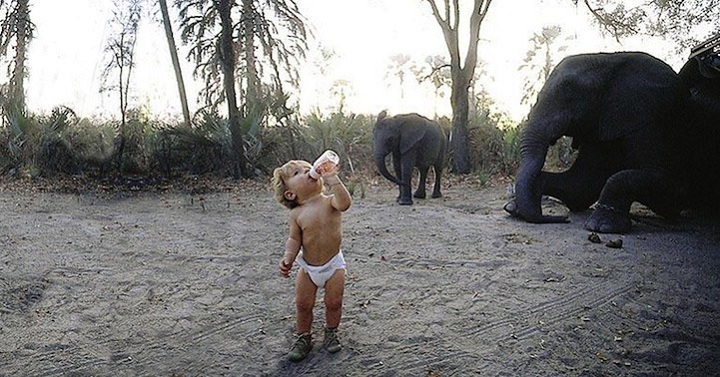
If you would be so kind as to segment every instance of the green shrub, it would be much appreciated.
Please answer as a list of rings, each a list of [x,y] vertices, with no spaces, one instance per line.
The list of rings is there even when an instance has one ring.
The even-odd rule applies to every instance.
[[[73,129],[77,125],[78,120],[73,110],[67,107],[60,106],[53,109],[49,115],[28,116],[23,112],[16,112],[6,117],[5,125],[0,132],[0,138],[4,147],[0,149],[0,169],[33,177],[41,175],[51,175],[59,173],[77,174],[81,169],[78,153],[84,146],[72,141]]]
[[[59,106],[46,115],[27,115],[23,112],[4,112],[0,129],[0,172],[27,176],[87,173],[133,175],[162,175],[169,178],[185,174],[229,176],[232,172],[232,139],[227,118],[215,111],[203,110],[195,115],[192,125],[188,126],[179,121],[159,121],[142,108],[129,110],[126,125],[121,129],[119,122],[94,119],[79,119],[71,109]],[[245,119],[242,124],[245,156],[253,169],[267,176],[276,167],[291,159],[313,160],[326,149],[333,149],[340,155],[346,182],[355,195],[364,195],[368,174],[375,174],[373,155],[372,132],[376,115],[354,114],[337,111],[327,115],[316,111],[301,118],[292,112],[271,124],[260,124],[257,120]],[[513,125],[504,115],[484,110],[471,112],[469,124],[470,161],[473,174],[484,182],[496,175],[513,175],[519,163],[519,137],[522,126]],[[549,164],[567,163],[569,140],[562,139],[549,153]],[[449,136],[452,126],[449,118],[439,118],[438,122]]]
[[[38,124],[40,133],[35,141],[38,145],[32,148],[37,150],[37,165],[44,175],[51,175],[57,172],[69,174],[77,174],[80,170],[79,160],[77,155],[84,147],[84,145],[73,144],[71,137],[73,128],[78,124],[78,118],[72,109],[65,107],[57,107],[52,110],[50,115],[46,117],[39,117]]]
[[[65,137],[77,157],[80,170],[89,173],[96,173],[102,176],[106,172],[110,170],[110,162],[114,152],[115,146],[114,146],[117,133],[115,126],[112,122],[106,122],[94,121],[90,119],[84,118],[79,120],[65,133]]]
[[[473,171],[490,175],[509,175],[514,173],[519,161],[519,127],[508,120],[504,114],[494,113],[488,110],[471,113],[468,133],[470,148],[470,163]]]
[[[349,173],[354,173],[369,168],[372,163],[372,128],[374,124],[374,117],[364,115],[348,114],[336,112],[326,116],[314,112],[303,119],[304,126],[296,122],[280,126],[268,127],[263,134],[266,145],[272,147],[271,155],[274,166],[278,166],[291,159],[303,159],[311,162],[326,149],[335,150],[339,155],[342,163]]]
[[[34,125],[33,120],[26,116],[25,112],[9,112],[3,108],[3,126],[0,132],[0,140],[2,144],[0,151],[0,166],[3,172],[18,172],[22,169],[24,165],[32,164],[33,157],[30,138],[35,133],[34,129],[38,127]]]
[[[159,130],[155,146],[159,169],[169,176],[174,171],[180,171],[192,174],[223,173],[227,174],[231,165],[230,160],[232,153],[232,139],[227,119],[220,116],[216,111],[204,110],[196,114],[191,127],[184,126],[166,127]]]

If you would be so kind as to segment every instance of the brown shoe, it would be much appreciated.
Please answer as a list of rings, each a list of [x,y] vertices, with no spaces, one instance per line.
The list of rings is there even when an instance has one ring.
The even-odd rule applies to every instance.
[[[325,328],[323,345],[326,350],[330,353],[335,353],[341,350],[342,347],[338,338],[337,333],[337,327],[335,328]]]
[[[302,334],[296,334],[294,343],[288,355],[289,361],[297,362],[302,360],[307,357],[312,349],[311,334],[309,333],[304,333]]]

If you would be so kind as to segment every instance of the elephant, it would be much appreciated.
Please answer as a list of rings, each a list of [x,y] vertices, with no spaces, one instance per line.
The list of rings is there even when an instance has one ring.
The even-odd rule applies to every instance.
[[[533,223],[560,223],[569,221],[566,216],[543,215],[541,205],[542,195],[558,198],[572,212],[582,212],[595,204],[595,209],[584,225],[587,230],[603,233],[625,233],[631,230],[630,207],[635,202],[641,203],[660,216],[670,219],[677,219],[683,210],[703,210],[715,214],[720,213],[720,59],[720,33],[692,50],[690,57],[678,74],[664,61],[642,52],[593,53],[568,56],[552,71],[529,113],[521,137],[521,160],[516,174],[515,195],[503,208],[512,216]],[[562,136],[571,136],[573,148],[577,149],[577,159],[565,172],[553,173],[542,170],[549,146],[555,143]]]
[[[432,198],[442,197],[440,185],[446,150],[446,137],[440,125],[436,122],[415,113],[398,115],[388,118],[385,110],[379,114],[373,130],[373,150],[375,163],[381,175],[399,186],[399,195],[396,201],[401,205],[412,205],[413,201],[411,197],[411,181],[414,166],[418,168],[420,175],[418,185],[413,197],[423,199],[427,196],[425,188],[429,167],[434,167],[435,177]],[[391,153],[396,177],[388,171],[385,159]]]

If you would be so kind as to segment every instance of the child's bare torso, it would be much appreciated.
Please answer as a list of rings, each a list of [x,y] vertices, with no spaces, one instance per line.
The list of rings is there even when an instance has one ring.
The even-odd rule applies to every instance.
[[[298,225],[302,232],[302,243],[303,257],[308,264],[318,266],[323,265],[332,259],[340,250],[342,236],[341,221],[341,212],[332,207],[331,202],[331,197],[322,195],[316,200],[306,203],[301,206],[296,208],[298,212],[296,219]]]

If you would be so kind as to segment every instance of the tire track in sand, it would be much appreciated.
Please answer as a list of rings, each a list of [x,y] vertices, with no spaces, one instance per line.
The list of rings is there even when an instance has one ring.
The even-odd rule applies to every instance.
[[[110,361],[105,359],[99,358],[86,352],[80,347],[74,346],[58,351],[45,352],[39,359],[35,358],[29,364],[30,370],[22,373],[31,372],[30,375],[47,376],[65,376],[77,372],[86,371],[87,369],[104,365],[108,365]],[[65,360],[67,359],[58,353],[72,353],[79,356],[78,358],[88,359],[80,362],[74,360],[71,364],[66,364],[58,363],[59,360]],[[36,375],[32,367],[44,366],[38,370]]]
[[[428,339],[422,344],[402,344],[392,349],[391,353],[381,350],[377,352],[395,355],[390,358],[379,357],[375,353],[357,356],[356,362],[361,365],[367,365],[367,375],[379,375],[388,372],[388,368],[394,371],[401,371],[407,375],[421,375],[444,363],[459,365],[460,359],[466,359],[479,367],[483,359],[503,341],[528,339],[544,327],[549,327],[573,316],[577,316],[586,311],[599,308],[624,295],[635,286],[626,283],[618,286],[616,282],[606,281],[598,284],[585,286],[570,293],[542,303],[492,322],[470,326],[449,337],[437,337]],[[489,346],[478,352],[477,348],[480,341]],[[542,324],[529,322],[536,317],[542,317]],[[437,351],[431,355],[426,354],[428,347]],[[379,359],[384,361],[380,363],[375,362]],[[410,358],[407,355],[418,355]]]
[[[508,317],[479,326],[470,327],[460,338],[465,339],[485,335],[483,338],[489,341],[500,341],[510,339],[525,339],[540,330],[539,323],[527,323],[531,318],[542,317],[543,326],[549,326],[588,310],[599,308],[630,291],[635,286],[626,284],[618,286],[616,282],[606,281],[595,285],[588,285],[569,294],[544,302]],[[505,330],[501,327],[513,325],[513,330]],[[490,335],[489,340],[486,335]]]
[[[244,333],[232,332],[232,330],[245,324],[264,318],[264,315],[258,314],[236,317],[228,321],[211,325],[190,333],[182,332],[177,332],[166,336],[161,339],[154,340],[143,346],[140,353],[133,356],[132,362],[135,369],[144,370],[152,370],[152,368],[141,368],[145,366],[151,367],[153,363],[157,363],[157,352],[150,352],[156,350],[168,349],[168,344],[175,348],[188,348],[202,346],[202,344],[212,340],[215,335],[222,333],[232,333],[234,337],[241,337],[255,330],[254,328],[246,331]],[[202,375],[202,370],[195,371],[191,368],[182,372],[191,375],[195,372]]]
[[[262,315],[258,314],[238,318],[188,334],[180,331],[162,338],[148,339],[142,343],[142,347],[127,358],[113,361],[113,355],[109,358],[99,357],[77,346],[44,352],[28,366],[30,367],[43,365],[43,368],[38,368],[37,375],[46,376],[64,376],[74,372],[79,373],[88,372],[90,368],[114,365],[126,362],[132,363],[133,370],[151,370],[142,366],[150,366],[157,361],[157,350],[167,349],[169,344],[175,347],[190,347],[200,345],[217,334],[231,331],[235,328],[263,317]],[[58,365],[55,361],[64,359],[60,353],[71,352],[83,358],[91,358],[90,360],[75,362],[71,365]],[[106,346],[114,340],[108,340],[94,346]]]

